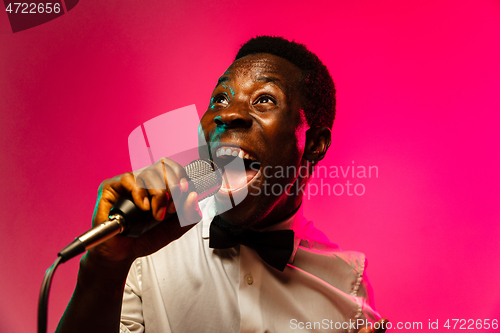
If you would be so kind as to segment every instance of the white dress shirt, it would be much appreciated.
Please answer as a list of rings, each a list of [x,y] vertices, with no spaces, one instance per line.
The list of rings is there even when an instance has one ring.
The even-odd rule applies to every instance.
[[[327,237],[302,216],[302,209],[288,219],[263,231],[290,229],[295,231],[294,251],[286,268],[281,272],[266,264],[252,248],[241,245],[228,249],[213,249],[209,247],[209,227],[215,211],[213,197],[200,202],[203,220],[180,238],[152,255],[137,259],[131,267],[124,291],[121,319],[121,333],[129,333],[244,332],[356,332],[360,329],[354,324],[361,324],[364,320],[375,321],[380,317],[373,307],[371,291],[365,275],[366,260],[363,254],[355,252],[342,252],[338,246],[329,242]]]

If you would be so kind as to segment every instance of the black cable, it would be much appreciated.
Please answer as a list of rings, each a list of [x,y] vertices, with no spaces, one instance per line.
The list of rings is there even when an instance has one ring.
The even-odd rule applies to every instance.
[[[47,333],[47,321],[48,299],[49,293],[53,275],[56,269],[60,263],[63,257],[59,256],[58,257],[50,268],[46,272],[43,280],[39,297],[38,310],[38,333]]]

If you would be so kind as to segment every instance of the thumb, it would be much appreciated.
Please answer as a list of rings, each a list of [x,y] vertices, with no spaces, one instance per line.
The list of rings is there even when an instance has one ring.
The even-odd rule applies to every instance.
[[[177,210],[178,215],[181,226],[183,226],[198,223],[202,218],[202,214],[199,207],[198,200],[198,196],[196,192],[190,192],[186,199],[182,204],[182,209]]]

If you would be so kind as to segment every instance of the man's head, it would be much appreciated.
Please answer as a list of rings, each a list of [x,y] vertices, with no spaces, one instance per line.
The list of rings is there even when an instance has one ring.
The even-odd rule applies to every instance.
[[[303,186],[307,181],[309,166],[323,158],[330,143],[330,130],[334,116],[334,91],[325,91],[326,87],[333,89],[333,83],[326,68],[304,46],[275,37],[260,37],[265,44],[259,46],[259,38],[253,39],[243,46],[232,64],[219,79],[212,95],[209,107],[201,121],[206,141],[211,144],[211,157],[216,163],[224,165],[235,158],[243,158],[247,173],[234,175],[226,168],[227,176],[237,180],[222,186],[218,201],[237,199],[243,188],[249,190],[246,198],[233,209],[222,214],[222,219],[240,226],[265,226],[281,220],[296,209],[302,200]],[[275,50],[269,41],[276,40],[281,46]],[[330,97],[319,96],[315,87]],[[296,64],[286,59],[289,55]],[[315,106],[319,111],[315,115]],[[309,92],[314,97],[306,96]],[[320,106],[318,101],[325,101]],[[297,57],[291,57],[296,52]]]
[[[248,41],[240,48],[235,58],[235,61],[248,55],[262,53],[272,54],[287,60],[301,70],[300,92],[303,99],[301,106],[304,112],[308,124],[310,128],[323,127],[332,128],[335,116],[336,97],[335,96],[335,87],[331,76],[327,68],[315,54],[310,51],[302,44],[289,41],[281,37],[263,36],[259,36]]]

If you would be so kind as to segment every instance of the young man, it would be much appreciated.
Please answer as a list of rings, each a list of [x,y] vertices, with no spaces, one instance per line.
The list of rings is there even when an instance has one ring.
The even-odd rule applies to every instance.
[[[343,252],[302,216],[301,205],[304,187],[317,163],[325,156],[331,141],[331,129],[335,114],[335,90],[329,72],[319,59],[302,45],[276,37],[263,36],[252,39],[242,46],[233,63],[219,79],[206,112],[201,120],[202,134],[210,146],[209,157],[222,164],[233,158],[242,158],[247,169],[238,181],[223,185],[216,197],[203,200],[198,207],[196,192],[189,192],[184,169],[174,161],[163,159],[147,169],[136,179],[129,173],[107,180],[101,185],[93,221],[95,226],[107,219],[110,209],[120,196],[131,195],[137,206],[144,210],[152,210],[156,220],[165,220],[154,229],[138,238],[116,237],[90,250],[82,259],[75,293],[58,328],[58,332],[280,332],[300,330],[357,332],[366,318],[375,322],[379,317],[373,306],[370,289],[365,279],[365,258],[361,253]],[[192,228],[179,226],[172,197],[182,198],[183,206],[177,208],[189,222],[200,222]],[[249,192],[233,209],[224,211],[219,208],[241,195],[243,187]]]

